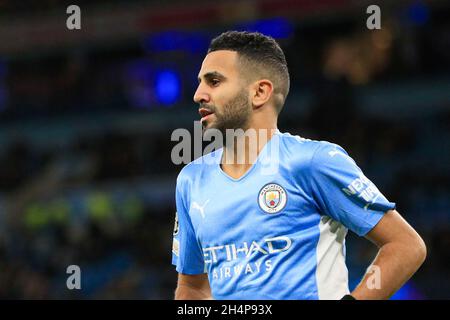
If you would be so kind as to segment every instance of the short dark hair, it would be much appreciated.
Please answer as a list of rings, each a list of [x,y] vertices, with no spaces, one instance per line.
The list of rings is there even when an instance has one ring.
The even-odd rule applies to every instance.
[[[250,66],[249,70],[253,76],[264,77],[272,81],[274,85],[275,102],[278,113],[281,109],[289,91],[290,82],[288,69],[286,59],[282,50],[278,44],[272,37],[264,35],[258,32],[234,31],[229,31],[221,34],[212,40],[207,53],[220,50],[229,50],[237,52],[240,60],[246,65]]]

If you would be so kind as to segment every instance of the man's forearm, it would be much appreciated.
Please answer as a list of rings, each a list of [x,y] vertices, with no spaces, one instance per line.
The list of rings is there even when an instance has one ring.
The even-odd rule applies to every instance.
[[[385,244],[380,249],[377,256],[360,283],[351,294],[357,299],[387,299],[395,293],[418,269],[425,259],[426,253],[425,245],[420,241],[413,244],[398,243],[394,242]]]
[[[175,300],[211,300],[212,298],[210,293],[206,290],[205,290],[187,285],[178,285],[178,286],[175,291]]]

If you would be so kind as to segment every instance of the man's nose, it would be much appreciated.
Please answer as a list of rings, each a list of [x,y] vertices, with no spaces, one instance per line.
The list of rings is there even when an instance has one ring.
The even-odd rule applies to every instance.
[[[194,102],[199,103],[197,104],[207,103],[210,101],[210,97],[208,93],[200,86],[199,86],[196,91],[193,98]]]

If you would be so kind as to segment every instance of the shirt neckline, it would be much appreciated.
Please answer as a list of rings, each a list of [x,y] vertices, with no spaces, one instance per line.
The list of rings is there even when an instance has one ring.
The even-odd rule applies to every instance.
[[[261,150],[257,157],[255,161],[252,165],[242,176],[238,178],[234,178],[225,173],[221,167],[221,161],[223,153],[224,148],[221,148],[219,157],[220,161],[217,165],[217,167],[221,174],[233,182],[238,182],[244,179],[248,176],[250,175],[250,174],[258,164],[260,160],[265,153],[268,147],[268,146],[272,141],[274,137],[280,134],[280,132],[277,128],[269,141],[267,141],[267,142]]]

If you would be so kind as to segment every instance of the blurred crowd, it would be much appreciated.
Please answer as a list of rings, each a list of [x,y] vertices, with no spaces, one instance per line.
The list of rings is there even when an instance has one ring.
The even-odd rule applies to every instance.
[[[37,299],[75,298],[124,299],[171,299],[177,275],[171,264],[171,241],[175,210],[174,189],[176,176],[181,167],[173,164],[169,155],[174,144],[170,139],[172,129],[180,126],[191,129],[197,113],[191,99],[196,85],[195,78],[204,53],[194,54],[188,67],[180,54],[174,55],[174,65],[181,70],[180,76],[183,84],[179,98],[171,104],[158,102],[152,89],[152,70],[168,53],[152,53],[139,42],[106,49],[89,49],[68,53],[0,61],[0,298]],[[450,56],[448,49],[450,24],[437,13],[426,22],[401,30],[393,22],[378,33],[360,32],[356,23],[296,25],[292,36],[279,40],[286,54],[292,79],[291,94],[278,122],[280,130],[308,138],[332,141],[344,147],[368,176],[424,238],[429,250],[427,261],[409,285],[413,288],[408,298],[448,298],[450,291],[450,112],[450,101],[433,106],[425,97],[413,102],[422,110],[392,117],[363,107],[371,88],[383,87],[388,98],[396,95],[394,83],[406,86],[407,95],[429,88],[437,80],[450,84]],[[351,234],[348,239],[347,259],[352,285],[360,278],[376,252],[370,243]],[[66,290],[67,266],[79,265],[82,271],[82,290]],[[125,126],[111,127],[105,114],[117,114]],[[82,127],[90,120],[95,124],[87,132]],[[411,79],[419,80],[420,85],[410,85]]]

